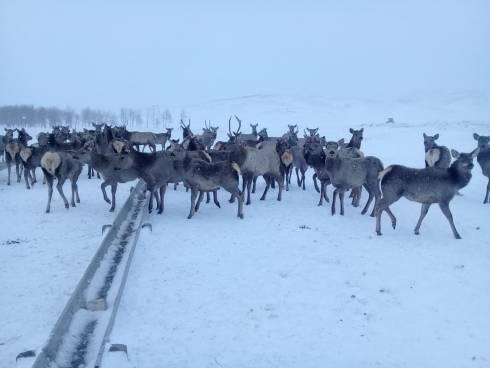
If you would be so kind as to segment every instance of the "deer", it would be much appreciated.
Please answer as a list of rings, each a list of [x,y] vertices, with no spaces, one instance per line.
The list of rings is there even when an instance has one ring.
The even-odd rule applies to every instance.
[[[382,162],[377,157],[371,156],[357,158],[341,157],[341,153],[332,149],[326,149],[325,169],[327,172],[331,183],[335,188],[333,195],[331,210],[333,216],[336,211],[335,205],[337,195],[339,195],[340,203],[341,207],[340,214],[344,215],[344,207],[343,203],[345,191],[349,189],[358,188],[362,186],[367,190],[369,196],[365,206],[361,212],[363,215],[367,212],[372,201],[374,198],[375,203],[371,216],[374,217],[375,213],[375,209],[380,197],[378,179],[378,175],[384,168]],[[338,146],[342,146],[343,142],[341,139]]]
[[[242,174],[244,189],[246,185],[247,193],[247,198],[246,205],[251,205],[251,198],[250,194],[252,181],[257,176],[263,176],[266,180],[266,187],[260,200],[265,200],[272,181],[277,181],[279,185],[279,190],[277,200],[281,202],[284,183],[284,169],[281,160],[284,152],[282,142],[275,145],[271,144],[260,144],[255,147],[245,147],[245,157],[242,159],[243,163],[240,167]]]
[[[362,153],[360,150],[363,138],[364,127],[358,130],[352,129],[354,128],[349,128],[349,132],[352,134],[351,138],[345,147],[346,149],[350,149],[352,153],[357,151],[354,150],[358,150]],[[354,207],[358,207],[362,192],[362,187],[357,188],[353,188],[349,196],[352,200],[352,204]],[[350,156],[355,158],[355,154]]]
[[[363,138],[363,134],[364,128],[359,129],[361,130],[356,130],[350,127],[349,131],[352,135],[352,136],[346,147],[350,147],[355,148],[360,150]]]
[[[479,152],[477,156],[477,161],[481,168],[482,174],[488,178],[488,182],[485,196],[483,204],[490,203],[490,136],[481,136],[476,133],[473,134],[474,139],[478,142],[478,146]]]
[[[436,141],[439,137],[439,134],[435,134],[434,136],[430,136],[423,133],[424,144],[425,154],[425,166],[428,167],[448,168],[451,163],[451,155],[449,149],[445,146],[441,146],[437,145]]]
[[[48,148],[47,146],[32,146],[28,147],[21,148],[19,155],[21,158],[24,169],[24,177],[27,190],[31,188],[37,181],[35,172],[36,168],[41,167],[41,160],[44,154],[47,152]],[[29,178],[31,183],[29,184]]]
[[[159,144],[161,145],[161,149],[164,150],[167,142],[170,138],[171,140],[171,135],[173,128],[166,128],[166,132],[162,133],[156,133],[155,136],[155,144]]]
[[[449,223],[455,239],[462,239],[455,226],[449,204],[459,190],[467,186],[472,176],[473,160],[479,153],[480,149],[476,148],[472,153],[460,153],[452,148],[451,153],[455,159],[449,168],[443,169],[435,167],[427,167],[423,169],[410,168],[400,165],[393,165],[388,167],[379,174],[381,185],[382,197],[376,209],[376,234],[381,236],[381,216],[384,210],[389,215],[393,228],[395,230],[397,221],[389,206],[404,197],[411,201],[421,203],[421,213],[414,230],[415,235],[419,235],[420,227],[431,205],[437,203]]]
[[[209,122],[209,126],[205,120],[205,128],[203,128],[203,134],[199,135],[196,135],[196,138],[200,140],[206,149],[211,149],[216,139],[217,135],[218,127],[213,127]]]
[[[7,165],[8,173],[7,185],[11,185],[11,165],[15,164],[16,173],[17,177],[17,182],[21,182],[21,160],[19,155],[20,149],[18,140],[13,138],[14,129],[5,128],[6,133],[4,137],[5,151],[4,150],[5,161]]]
[[[241,133],[241,127],[242,121],[236,116],[238,115],[234,115],[234,116],[237,121],[239,125],[237,131],[232,133],[235,138],[235,141],[239,143],[244,143],[248,145],[254,145],[257,141],[258,135],[257,130],[258,124],[250,124],[252,131],[250,134],[247,134]],[[231,129],[230,125],[231,121],[231,117],[230,116],[229,125],[229,131],[228,136],[231,140]]]
[[[308,165],[312,167],[315,172],[314,177],[320,181],[320,188],[317,190],[320,194],[320,198],[318,206],[322,206],[324,198],[329,203],[329,199],[327,193],[326,188],[330,183],[330,178],[326,170],[325,163],[326,157],[325,152],[322,145],[319,137],[312,136],[314,137],[306,136],[303,148],[303,155]],[[339,146],[335,146],[335,150],[337,150]]]
[[[224,161],[213,163],[198,159],[192,159],[186,151],[184,159],[177,162],[178,171],[182,173],[183,179],[186,185],[190,187],[191,191],[191,204],[189,214],[187,218],[191,219],[199,208],[199,204],[202,200],[204,192],[214,192],[221,187],[227,191],[235,198],[237,198],[238,208],[237,216],[241,219],[244,219],[243,210],[243,197],[238,186],[239,182],[240,168],[236,162]]]
[[[142,144],[142,151],[148,145],[151,152],[156,152],[156,137],[154,133],[150,132],[146,132],[128,131],[125,126],[116,128],[116,137],[125,139],[125,140],[130,142],[131,145],[136,147],[137,151],[139,148]]]
[[[70,178],[72,191],[71,200],[71,206],[75,208],[75,196],[77,203],[80,203],[77,181],[83,167],[83,163],[64,152],[49,151],[44,153],[41,159],[41,167],[47,180],[48,188],[48,201],[45,213],[50,213],[50,208],[53,190],[53,184],[55,177],[57,180],[57,189],[64,203],[66,209],[69,209],[69,204],[63,192],[63,185],[66,180]]]

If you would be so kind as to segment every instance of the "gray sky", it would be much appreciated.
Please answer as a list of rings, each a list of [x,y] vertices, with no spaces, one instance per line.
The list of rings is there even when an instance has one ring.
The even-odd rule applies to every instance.
[[[490,1],[486,0],[322,1],[258,1],[82,1],[0,0],[0,104],[17,103],[81,107],[88,106],[115,109],[123,106],[143,107],[155,104],[166,105],[179,105],[225,97],[256,94],[317,95],[332,97],[363,97],[384,99],[424,92],[450,92],[464,90],[488,90],[490,86]]]

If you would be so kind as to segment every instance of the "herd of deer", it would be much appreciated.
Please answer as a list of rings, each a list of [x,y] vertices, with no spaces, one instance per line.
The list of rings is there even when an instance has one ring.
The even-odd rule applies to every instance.
[[[206,193],[208,203],[212,191],[215,205],[220,207],[216,191],[222,188],[231,194],[230,203],[237,202],[237,216],[243,218],[243,205],[246,189],[246,205],[250,204],[257,178],[262,176],[266,184],[261,200],[265,199],[270,187],[278,186],[277,200],[281,201],[283,189],[289,190],[294,167],[298,186],[305,190],[305,173],[310,166],[314,172],[313,178],[316,190],[320,193],[319,205],[330,201],[326,191],[329,184],[334,188],[330,213],[335,214],[337,197],[340,201],[340,214],[344,215],[344,199],[346,191],[351,190],[352,205],[358,208],[363,186],[369,195],[361,214],[368,212],[373,199],[374,204],[371,216],[376,218],[376,233],[381,236],[381,214],[386,211],[395,229],[396,219],[389,206],[403,197],[422,204],[421,214],[415,228],[415,234],[419,234],[420,225],[431,205],[437,203],[449,222],[454,236],[460,238],[454,224],[449,204],[458,191],[469,183],[475,156],[488,181],[484,203],[490,203],[490,136],[481,136],[475,133],[473,138],[479,143],[472,153],[461,153],[436,144],[439,135],[429,136],[423,133],[426,168],[416,169],[394,164],[385,169],[380,159],[374,156],[365,156],[361,149],[363,130],[349,129],[352,136],[348,144],[343,141],[329,141],[319,135],[318,129],[307,129],[300,138],[297,125],[289,125],[286,133],[280,137],[269,137],[265,128],[257,132],[258,124],[250,124],[252,131],[248,135],[241,132],[241,120],[235,116],[238,126],[236,132],[231,129],[232,117],[228,122],[228,141],[216,141],[218,128],[207,123],[201,135],[193,134],[190,125],[181,121],[182,139],[171,139],[172,129],[168,128],[165,133],[131,132],[123,126],[111,126],[104,124],[92,124],[94,129],[75,132],[64,126],[55,126],[51,133],[39,133],[36,144],[28,145],[32,137],[23,129],[5,129],[5,135],[0,137],[0,143],[8,169],[8,185],[10,185],[11,169],[15,164],[18,183],[23,173],[27,190],[36,182],[36,168],[41,167],[48,187],[48,200],[46,212],[50,212],[54,180],[57,179],[57,189],[67,209],[70,205],[63,192],[63,184],[68,178],[71,183],[71,207],[80,202],[77,181],[84,165],[87,165],[89,179],[95,174],[103,179],[101,188],[104,200],[111,205],[110,211],[114,211],[117,185],[140,178],[145,181],[150,195],[149,208],[151,213],[155,199],[158,213],[163,213],[166,189],[169,184],[183,183],[191,193],[190,219],[199,208]],[[107,198],[106,186],[111,186],[112,199]],[[150,152],[144,152],[145,146],[149,146]],[[240,175],[242,179],[241,191],[239,185]]]

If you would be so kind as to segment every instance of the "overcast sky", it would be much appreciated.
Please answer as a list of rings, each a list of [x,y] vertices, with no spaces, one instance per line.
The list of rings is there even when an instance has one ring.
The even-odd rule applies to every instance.
[[[306,1],[217,1],[85,1],[0,0],[0,104],[21,103],[79,107],[90,106],[114,109],[124,106],[141,107],[152,105],[181,105],[219,98],[256,94],[311,95],[333,97],[363,97],[387,99],[423,92],[449,92],[465,90],[488,90],[490,86],[490,0],[444,0],[368,1],[364,0]]]

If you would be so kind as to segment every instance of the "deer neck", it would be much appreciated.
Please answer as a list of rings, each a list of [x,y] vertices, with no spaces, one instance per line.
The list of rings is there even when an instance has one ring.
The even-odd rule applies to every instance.
[[[448,170],[451,177],[458,189],[465,188],[463,187],[467,186],[470,181],[472,176],[471,171],[466,171],[466,172],[459,170],[458,170],[456,162],[454,162],[450,167]]]

